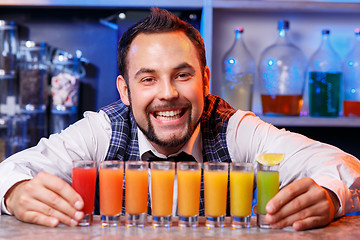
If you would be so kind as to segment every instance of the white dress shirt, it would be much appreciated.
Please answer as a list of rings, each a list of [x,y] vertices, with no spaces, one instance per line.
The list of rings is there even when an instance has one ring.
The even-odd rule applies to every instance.
[[[232,161],[240,161],[255,162],[256,154],[265,152],[284,153],[286,158],[280,163],[280,189],[295,180],[305,177],[311,177],[318,184],[334,192],[337,196],[341,205],[336,216],[360,210],[360,161],[354,157],[333,146],[315,141],[301,135],[284,130],[280,130],[270,124],[264,122],[252,113],[239,110],[229,120],[226,137],[228,148]],[[70,126],[59,134],[53,134],[48,139],[44,138],[34,147],[27,149],[12,156],[0,163],[0,187],[1,213],[8,213],[4,204],[4,196],[10,187],[20,181],[33,178],[38,172],[43,171],[56,175],[71,184],[72,166],[72,160],[81,159],[92,159],[99,162],[105,159],[108,149],[112,132],[110,118],[102,111],[97,112],[86,112],[83,119]],[[189,141],[181,150],[193,155],[197,161],[202,161],[202,141],[200,127],[198,127]],[[153,147],[140,131],[138,131],[140,157],[150,150],[160,157],[162,157]]]

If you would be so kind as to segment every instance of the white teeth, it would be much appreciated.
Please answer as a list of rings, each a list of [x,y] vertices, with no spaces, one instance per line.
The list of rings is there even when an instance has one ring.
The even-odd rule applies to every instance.
[[[181,113],[181,110],[177,110],[175,111],[165,111],[157,112],[156,115],[157,119],[162,120],[172,120],[178,118],[180,113]]]

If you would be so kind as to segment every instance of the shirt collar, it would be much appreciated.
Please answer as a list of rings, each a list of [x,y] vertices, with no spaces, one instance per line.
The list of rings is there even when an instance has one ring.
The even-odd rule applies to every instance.
[[[188,154],[193,156],[197,162],[201,162],[203,161],[202,150],[202,135],[200,129],[200,125],[199,123],[191,137],[187,142],[177,153],[171,155],[169,156],[174,156],[178,155],[182,151]],[[166,158],[167,156],[158,152],[153,146],[143,133],[138,127],[137,129],[138,134],[139,152],[142,160],[146,160],[149,156],[149,151],[150,151],[158,157],[162,158]]]

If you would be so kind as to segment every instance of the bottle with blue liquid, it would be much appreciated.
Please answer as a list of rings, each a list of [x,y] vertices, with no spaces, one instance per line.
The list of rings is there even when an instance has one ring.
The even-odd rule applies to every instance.
[[[309,70],[309,114],[313,117],[339,117],[341,96],[342,69],[341,59],[331,45],[329,37],[330,37],[330,30],[322,30],[322,40],[320,46],[310,59]]]
[[[353,116],[360,117],[360,29],[358,28],[354,30],[355,34],[355,42],[354,46],[349,53],[345,58],[343,64],[344,93],[344,105],[343,103],[344,116]]]
[[[307,61],[305,56],[301,49],[294,45],[289,38],[289,21],[283,20],[278,21],[278,37],[275,43],[268,47],[262,52],[258,66],[259,70],[259,77],[261,84],[261,96],[263,115],[287,116],[298,116],[302,107],[303,101],[303,97],[306,75],[306,67]]]
[[[229,51],[225,55],[223,61],[223,65],[224,81],[222,85],[222,96],[230,105],[236,109],[247,110],[251,110],[252,100],[252,95],[253,81],[255,69],[255,63],[253,57],[247,48],[243,40],[243,36],[244,28],[236,28],[235,31],[235,40]]]

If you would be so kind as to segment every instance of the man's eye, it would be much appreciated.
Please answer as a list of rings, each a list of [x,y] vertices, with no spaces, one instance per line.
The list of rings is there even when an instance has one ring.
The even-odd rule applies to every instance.
[[[177,79],[184,80],[190,79],[192,76],[192,74],[188,73],[181,73],[177,75]]]
[[[144,78],[140,81],[143,83],[150,83],[154,81],[154,79],[149,77],[145,78]]]

